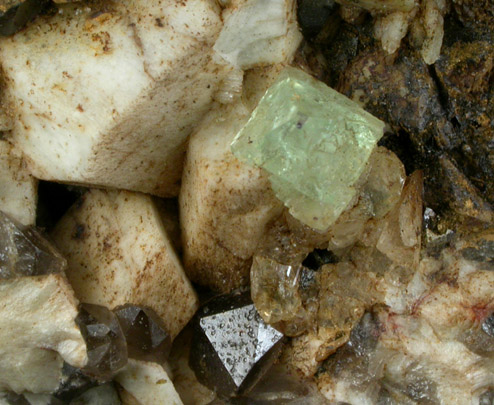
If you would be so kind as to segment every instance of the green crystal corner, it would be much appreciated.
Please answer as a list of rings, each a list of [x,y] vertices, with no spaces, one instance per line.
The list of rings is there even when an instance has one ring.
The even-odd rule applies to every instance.
[[[314,229],[325,230],[332,225],[353,199],[358,191],[355,186],[363,172],[367,162],[378,141],[383,135],[384,123],[364,110],[356,103],[300,70],[289,67],[284,70],[262,98],[247,123],[237,135],[231,145],[233,154],[240,160],[262,168],[269,173],[272,187],[278,198],[283,201],[293,216]]]

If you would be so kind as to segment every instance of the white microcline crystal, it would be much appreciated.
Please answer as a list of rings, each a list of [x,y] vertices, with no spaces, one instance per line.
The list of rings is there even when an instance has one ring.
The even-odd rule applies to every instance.
[[[64,276],[57,274],[44,276],[23,277],[0,281],[0,390],[11,390],[19,393],[26,390],[35,393],[52,392],[58,387],[64,360],[75,367],[83,367],[87,361],[86,345],[80,331],[75,322],[77,314],[77,301]]]
[[[213,47],[222,25],[219,7],[214,0],[193,0],[181,2],[160,0],[134,0],[110,3],[100,2],[88,7],[79,3],[59,5],[59,12],[39,18],[25,29],[11,37],[0,39],[0,64],[5,75],[6,91],[15,120],[13,139],[27,157],[28,165],[34,176],[48,180],[99,185],[145,192],[162,196],[172,196],[178,193],[186,139],[193,128],[209,110],[222,81],[230,74],[230,69],[212,63]]]
[[[162,319],[173,339],[187,323],[196,311],[198,304],[197,296],[185,274],[162,222],[158,209],[150,196],[124,191],[113,191],[91,190],[66,213],[56,226],[52,234],[54,241],[68,262],[67,276],[81,302],[107,306],[111,309],[128,303],[152,308]]]
[[[280,63],[290,58],[300,42],[302,38],[297,25],[295,11],[295,0],[246,0],[240,1],[230,9],[226,9],[223,15],[225,24],[214,46],[215,51],[224,59],[235,67],[246,69],[261,64],[269,64]]]

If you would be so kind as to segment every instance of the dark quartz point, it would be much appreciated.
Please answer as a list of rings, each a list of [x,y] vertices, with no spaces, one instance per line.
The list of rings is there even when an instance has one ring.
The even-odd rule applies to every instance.
[[[0,211],[0,278],[4,279],[23,276],[31,276],[63,272],[66,266],[66,261],[58,252],[41,234],[36,228],[21,225],[4,213]]]
[[[72,366],[65,362],[62,369],[62,377],[60,385],[58,389],[54,394],[55,397],[65,402],[68,402],[77,397],[87,390],[97,385],[97,381],[87,376],[79,369]]]
[[[5,7],[0,7],[0,35],[7,36],[14,34],[21,29],[30,21],[43,11],[50,2],[46,0],[27,0],[23,1],[7,1],[8,5],[13,5],[5,11]]]
[[[127,343],[128,351],[128,356],[140,360],[157,362],[162,364],[167,358],[171,348],[171,339],[161,318],[150,308],[138,306],[130,304],[126,304],[118,307],[113,310],[118,319]]]
[[[115,372],[127,364],[127,348],[126,341],[116,315],[106,308],[107,307],[91,304],[81,304],[79,308],[79,313],[76,319],[88,347],[88,362],[82,371],[86,374],[99,380],[109,380]]]
[[[199,382],[216,391],[220,397],[227,398],[242,394],[249,391],[269,368],[278,355],[282,345],[283,335],[278,331],[265,323],[258,314],[250,298],[250,292],[245,292],[219,296],[208,301],[200,308],[193,321],[194,332],[189,360],[189,364],[194,371]]]

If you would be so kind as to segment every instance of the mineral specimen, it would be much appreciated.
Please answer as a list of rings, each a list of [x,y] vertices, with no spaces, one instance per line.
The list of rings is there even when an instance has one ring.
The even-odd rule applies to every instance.
[[[1,65],[6,79],[5,92],[9,94],[16,117],[13,132],[14,142],[28,158],[29,168],[37,178],[134,190],[164,196],[173,196],[178,194],[184,152],[188,135],[210,109],[223,80],[227,80],[230,70],[213,62],[213,45],[223,25],[218,5],[208,0],[197,0],[178,4],[158,0],[148,1],[115,2],[110,7],[106,1],[94,2],[89,5],[73,3],[56,5],[56,11],[36,20],[25,29],[8,38],[0,38]],[[25,3],[39,4],[41,0],[30,0]]]
[[[154,361],[163,364],[167,358],[171,347],[171,339],[162,320],[158,316],[152,309],[129,304],[117,307],[113,311],[117,317],[126,340],[128,351],[128,357],[146,361]]]
[[[62,273],[66,267],[66,261],[50,243],[33,227],[26,227],[21,225],[0,210],[0,279],[12,278],[22,276],[33,276],[54,273]]]
[[[248,283],[250,261],[264,232],[267,223],[280,214],[283,205],[272,192],[268,178],[262,170],[240,162],[234,157],[229,147],[232,140],[248,119],[249,111],[243,104],[237,103],[232,106],[225,106],[209,115],[190,139],[184,170],[180,195],[180,222],[184,244],[184,266],[189,279],[220,292],[227,293]],[[251,92],[254,86],[249,84]]]
[[[130,359],[128,363],[115,377],[115,381],[121,386],[120,394],[123,404],[128,405],[134,404],[151,405],[157,404],[176,405],[181,405],[183,404],[172,383],[167,371],[160,365],[153,362],[146,362],[138,360]]]
[[[296,336],[306,331],[315,321],[315,312],[306,298],[302,290],[305,281],[305,287],[309,288],[309,279],[313,279],[312,294],[317,306],[318,287],[313,270],[305,268],[299,263],[285,265],[267,257],[255,255],[251,269],[251,289],[252,298],[263,320],[289,336]]]
[[[190,364],[200,382],[216,391],[219,396],[228,398],[247,391],[251,388],[268,369],[279,353],[283,336],[282,334],[263,322],[251,301],[248,293],[235,293],[230,295],[216,297],[205,303],[196,316],[194,323],[194,333],[190,355]]]
[[[32,225],[35,223],[37,194],[37,180],[33,178],[27,170],[26,163],[22,158],[16,149],[11,146],[7,141],[0,140],[0,209],[15,220],[25,225]]]
[[[18,392],[29,391],[35,393],[53,392],[57,389],[62,373],[63,360],[76,367],[83,367],[87,361],[86,345],[75,320],[77,313],[77,302],[71,289],[63,275],[56,274],[41,276],[21,277],[0,281],[0,391],[7,390]]]
[[[339,218],[326,234],[312,235],[301,227],[288,230],[281,222],[269,230],[258,253],[254,257],[251,269],[251,285],[252,297],[257,309],[264,320],[287,335],[297,337],[291,341],[293,362],[304,374],[311,375],[315,373],[319,362],[325,359],[349,339],[350,333],[366,310],[381,302],[401,308],[404,304],[399,299],[401,289],[405,287],[413,276],[419,263],[422,219],[422,174],[416,171],[404,182],[405,176],[403,168],[395,155],[380,147],[372,156],[370,167],[358,198],[358,203]],[[305,258],[308,243],[331,247],[334,251],[316,249]],[[322,253],[326,256],[318,262],[314,258]],[[314,271],[303,265],[313,265]]]
[[[298,28],[294,14],[295,0],[272,0],[268,2],[261,0],[249,0],[238,3],[237,7],[228,10],[223,14],[224,24],[213,49],[224,59],[234,66],[246,70],[257,65],[262,65],[280,63],[285,61],[287,56],[291,55],[297,47],[301,39],[301,35]]]
[[[232,143],[232,150],[236,157],[266,170],[270,175],[271,185],[277,196],[285,203],[294,217],[315,229],[326,230],[349,205],[358,192],[358,182],[377,142],[383,134],[384,123],[366,112],[355,103],[298,69],[287,68],[264,95],[248,122]]]
[[[459,403],[482,403],[489,400],[494,377],[494,371],[491,360],[494,350],[494,339],[491,335],[492,314],[494,309],[492,302],[494,276],[492,272],[483,270],[483,260],[466,259],[456,245],[464,245],[464,241],[457,240],[443,250],[438,258],[424,256],[416,272],[408,284],[397,293],[402,298],[391,301],[385,306],[378,305],[365,315],[353,331],[347,344],[324,362],[317,376],[322,393],[331,401],[353,403]]]
[[[174,386],[184,404],[191,404],[204,405],[209,404],[217,397],[216,393],[205,386],[198,381],[194,372],[189,364],[190,351],[193,332],[192,327],[186,327],[174,341],[168,364],[169,364]]]
[[[119,190],[100,190],[92,189],[84,194],[60,220],[51,234],[57,246],[68,261],[67,277],[71,283],[78,298],[82,302],[106,306],[111,309],[129,303],[152,308],[162,319],[170,336],[174,338],[191,318],[198,306],[197,296],[185,274],[181,264],[161,219],[161,215],[151,196]]]
[[[5,36],[9,36],[22,29],[29,21],[33,19],[45,8],[48,3],[48,0],[8,0],[0,2],[0,35]]]
[[[325,405],[330,403],[319,392],[314,381],[302,378],[289,368],[288,368],[281,358],[281,363],[277,363],[271,368],[257,385],[246,395],[230,400],[230,405]]]
[[[89,389],[99,384],[98,381],[89,377],[90,376],[85,375],[81,369],[70,366],[68,363],[63,363],[62,376],[60,380],[60,384],[54,395],[57,398],[65,402],[69,402],[72,399],[77,397]]]
[[[105,307],[91,304],[81,304],[79,308],[79,314],[76,320],[80,328],[86,342],[88,349],[88,361],[83,370],[87,374],[101,380],[107,380],[111,378],[115,372],[122,368],[127,362],[127,348],[124,336],[116,315]]]

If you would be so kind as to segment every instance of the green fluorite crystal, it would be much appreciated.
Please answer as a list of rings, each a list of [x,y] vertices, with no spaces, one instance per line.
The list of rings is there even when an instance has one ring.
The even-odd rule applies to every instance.
[[[269,172],[272,187],[278,198],[284,202],[294,217],[315,229],[326,230],[346,208],[357,193],[356,184],[363,172],[369,157],[383,133],[384,123],[362,109],[359,105],[298,69],[286,68],[260,101],[246,125],[238,134],[231,145],[235,156],[241,160],[262,168]]]

